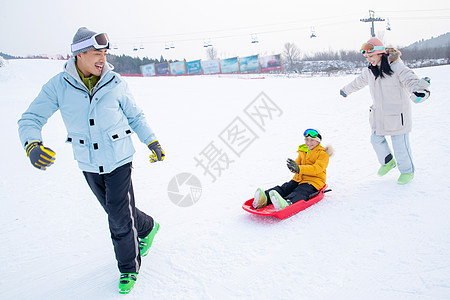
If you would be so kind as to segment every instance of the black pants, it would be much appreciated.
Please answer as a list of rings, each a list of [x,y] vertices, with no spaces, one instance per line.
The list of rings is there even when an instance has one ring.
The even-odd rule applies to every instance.
[[[314,186],[308,183],[304,183],[300,184],[294,180],[290,181],[285,183],[281,186],[277,186],[272,188],[265,191],[269,204],[271,203],[269,195],[269,191],[273,190],[277,191],[283,199],[290,201],[292,204],[301,200],[308,200],[310,195],[318,191]]]
[[[119,269],[121,273],[138,273],[140,267],[141,259],[138,245],[139,239],[147,236],[154,226],[154,222],[152,218],[135,207],[135,202],[131,177],[132,164],[128,163],[116,169],[110,173],[101,175],[96,173],[83,172],[88,184],[107,214],[110,232]]]

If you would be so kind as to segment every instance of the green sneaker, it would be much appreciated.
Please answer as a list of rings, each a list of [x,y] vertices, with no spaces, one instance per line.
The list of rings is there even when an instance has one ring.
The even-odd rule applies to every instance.
[[[383,176],[385,175],[391,170],[396,167],[396,163],[393,157],[389,162],[384,165],[383,165],[379,168],[378,173],[379,176]]]
[[[278,211],[290,205],[290,203],[286,200],[283,198],[281,196],[277,191],[273,190],[269,192],[270,199],[276,211]]]
[[[260,188],[258,188],[255,193],[254,200],[252,204],[252,207],[255,209],[259,209],[266,206],[267,204],[267,198],[265,192],[265,191]]]
[[[134,286],[137,279],[137,273],[122,273],[120,277],[119,286],[119,293],[123,294],[127,294],[131,291]]]
[[[414,177],[414,173],[404,173],[406,174],[401,174],[399,178],[398,179],[397,183],[401,185],[403,185],[409,183]]]
[[[159,223],[155,222],[154,221],[154,226],[150,233],[144,238],[140,239],[139,244],[139,248],[141,257],[143,257],[147,255],[152,245],[153,240],[160,227]]]

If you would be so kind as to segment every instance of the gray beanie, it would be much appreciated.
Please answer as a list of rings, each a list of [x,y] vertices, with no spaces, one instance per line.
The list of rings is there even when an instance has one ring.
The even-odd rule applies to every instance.
[[[75,44],[89,39],[93,36],[97,34],[97,33],[90,30],[85,27],[80,27],[73,38],[72,44]],[[79,54],[87,51],[91,49],[95,49],[95,47],[93,46],[88,46],[88,47],[72,52],[73,56],[75,56]]]

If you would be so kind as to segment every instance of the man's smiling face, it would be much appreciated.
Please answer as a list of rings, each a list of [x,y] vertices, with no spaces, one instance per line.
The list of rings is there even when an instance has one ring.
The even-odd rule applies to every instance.
[[[92,49],[77,55],[77,65],[78,69],[82,72],[85,77],[90,77],[91,75],[100,76],[102,72],[104,66],[106,62],[107,49]]]

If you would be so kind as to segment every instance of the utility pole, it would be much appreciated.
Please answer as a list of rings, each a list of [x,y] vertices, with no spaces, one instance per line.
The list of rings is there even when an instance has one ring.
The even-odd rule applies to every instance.
[[[364,23],[370,22],[372,23],[371,32],[371,36],[374,37],[375,37],[375,35],[374,22],[379,21],[385,21],[385,19],[380,18],[376,18],[374,17],[375,13],[373,10],[369,10],[369,18],[364,19],[360,19],[361,22],[366,22]]]

